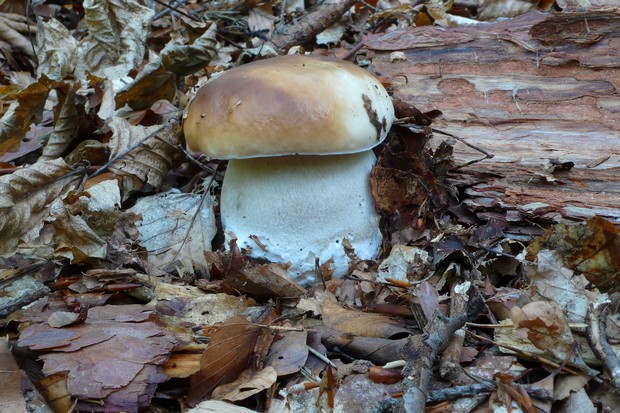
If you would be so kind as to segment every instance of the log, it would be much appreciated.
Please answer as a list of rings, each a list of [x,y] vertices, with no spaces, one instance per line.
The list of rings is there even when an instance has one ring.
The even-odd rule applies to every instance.
[[[580,221],[597,214],[620,226],[620,49],[620,9],[609,8],[584,12],[564,12],[553,14],[533,12],[505,21],[452,28],[426,26],[367,36],[365,42],[374,72],[390,80],[395,97],[424,111],[439,109],[444,116],[432,124],[434,128],[457,136],[493,154],[493,158],[467,165],[450,173],[449,180],[461,190],[463,203],[483,220],[499,218],[513,225],[513,236],[527,238],[539,224]],[[460,165],[485,157],[474,149],[457,142],[455,146],[455,161]],[[434,139],[436,145],[444,139],[435,132]]]

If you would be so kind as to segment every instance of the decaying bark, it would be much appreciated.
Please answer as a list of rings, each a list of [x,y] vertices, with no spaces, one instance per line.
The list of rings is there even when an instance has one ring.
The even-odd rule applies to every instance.
[[[437,109],[443,112],[443,118],[433,124],[434,128],[453,134],[491,153],[494,157],[456,170],[449,179],[466,193],[464,203],[482,218],[496,217],[515,224],[507,231],[517,236],[520,231],[533,233],[522,225],[532,221],[551,223],[578,220],[597,214],[620,225],[620,14],[614,9],[596,11],[549,14],[534,12],[507,21],[455,28],[421,27],[367,37],[365,42],[377,73],[390,79],[395,96],[423,111]],[[485,156],[458,142],[455,147],[456,163],[462,164]],[[445,139],[435,133],[437,143]]]

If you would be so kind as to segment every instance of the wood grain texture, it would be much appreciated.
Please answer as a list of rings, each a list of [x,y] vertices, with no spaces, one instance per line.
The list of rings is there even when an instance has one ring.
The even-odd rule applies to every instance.
[[[598,214],[620,225],[620,59],[620,12],[617,8],[597,11],[549,14],[533,12],[505,21],[458,28],[422,27],[368,36],[365,42],[374,72],[391,80],[394,96],[424,111],[439,109],[445,115],[432,126],[460,137],[492,153],[494,157],[468,166],[452,174],[450,179],[463,191],[465,204],[483,218],[491,217],[522,224],[531,220],[541,223],[576,221]],[[455,147],[455,157],[458,164],[482,158],[482,154],[458,142]],[[553,167],[570,161],[575,165],[569,170]],[[403,52],[407,60],[395,59],[394,51]],[[435,133],[434,142],[439,143],[443,138]]]

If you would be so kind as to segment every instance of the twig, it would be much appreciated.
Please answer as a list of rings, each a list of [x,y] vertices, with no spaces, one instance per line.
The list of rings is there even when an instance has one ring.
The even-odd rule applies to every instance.
[[[337,369],[337,366],[330,360],[315,349],[312,347],[307,345],[307,349],[314,355],[321,360],[327,364],[331,365],[332,367]]]
[[[359,50],[363,48],[365,44],[363,39],[356,44],[355,44],[353,48],[348,51],[342,58],[344,60],[351,60],[356,54]]]
[[[201,20],[179,9],[178,10],[178,5],[184,4],[184,1],[176,1],[169,4],[159,0],[152,0],[156,3],[168,9],[166,11],[159,13],[157,19],[162,17],[167,14],[173,11],[191,19],[195,21],[200,22]]]
[[[478,395],[479,394],[486,394],[490,393],[496,389],[496,384],[486,384],[474,383],[476,384],[463,385],[430,391],[427,397],[427,403],[435,403]],[[531,385],[524,385],[520,384],[519,386],[524,388],[530,396],[543,401],[553,401],[553,395],[546,389]]]
[[[456,379],[462,368],[460,363],[465,335],[464,329],[459,329],[451,336],[440,361],[440,374],[442,378],[446,378],[452,381]],[[466,314],[469,300],[469,291],[471,287],[471,282],[466,281],[464,282],[454,282],[451,287],[450,302],[450,317],[456,317],[460,314]]]
[[[491,328],[495,329],[508,328],[513,328],[514,324],[511,322],[506,322],[503,324],[495,323],[497,324],[486,324],[467,322],[466,325],[467,327],[482,328]],[[587,328],[587,324],[581,323],[567,323],[571,329],[583,329]]]
[[[519,355],[528,359],[533,360],[553,368],[554,369],[558,369],[562,367],[562,365],[552,361],[539,356],[530,352],[525,351],[512,346],[501,344],[482,336],[476,334],[466,329],[466,333],[477,339],[488,343],[496,346],[505,348]],[[563,367],[562,371],[574,375],[578,375],[579,373],[572,369],[567,367]]]
[[[293,46],[304,43],[339,20],[344,13],[355,4],[359,0],[343,0],[335,3],[324,4],[314,11],[306,15],[294,25],[289,25],[282,31],[274,35],[271,42],[278,51],[284,52]]]
[[[603,303],[590,303],[586,319],[588,325],[587,330],[587,339],[595,355],[600,359],[604,369],[608,374],[616,392],[620,395],[620,361],[608,341],[606,331],[606,324],[607,310],[609,302]]]
[[[280,6],[280,12],[278,26],[278,31],[280,31],[284,30],[285,24],[287,1],[288,0],[282,0]]]
[[[485,157],[478,160],[472,161],[460,166],[454,168],[451,170],[455,170],[486,159],[490,159],[494,157],[494,155],[481,148],[474,145],[468,142],[464,139],[450,133],[442,131],[438,129],[432,128],[432,132],[453,138],[459,141],[469,147],[485,155]]]
[[[31,0],[28,0],[26,4],[26,23],[28,30],[29,40],[32,48],[34,60],[35,62],[35,68],[39,66],[39,62],[34,43],[30,25],[28,22],[28,10],[30,10],[34,15],[34,10],[32,6]]]
[[[403,370],[403,398],[398,410],[410,413],[416,413],[425,411],[427,390],[434,361],[453,333],[464,325],[468,317],[464,313],[456,317],[448,318],[436,310],[424,334],[409,337],[407,345],[403,349],[403,358],[407,361],[407,365]]]

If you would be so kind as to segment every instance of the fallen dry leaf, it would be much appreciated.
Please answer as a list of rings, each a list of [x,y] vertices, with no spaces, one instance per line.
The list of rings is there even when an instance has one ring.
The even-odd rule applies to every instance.
[[[168,71],[182,75],[191,74],[202,68],[217,56],[217,47],[218,43],[216,38],[217,28],[216,24],[212,23],[193,42],[191,45],[180,45],[173,42],[168,43],[161,53],[161,60],[164,68]]]
[[[566,359],[571,351],[571,347],[574,341],[570,328],[562,310],[556,303],[544,301],[532,302],[522,307],[513,307],[511,311],[511,318],[515,326],[517,326],[517,334],[522,337],[530,340],[530,342],[540,349],[550,351],[557,359],[562,360]]]
[[[77,321],[80,316],[80,314],[63,311],[58,311],[51,314],[48,318],[47,322],[50,327],[57,328],[62,327],[73,324]]]
[[[119,88],[115,100],[117,106],[121,107],[126,104],[135,109],[145,109],[159,101],[173,101],[178,92],[174,74],[182,75],[189,75],[201,69],[217,56],[216,24],[212,24],[190,45],[186,45],[173,41],[169,42],[161,52],[160,57],[150,62],[139,74],[134,80],[124,84]]]
[[[620,285],[620,230],[611,222],[599,217],[594,217],[583,223],[575,225],[556,225],[547,231],[543,236],[536,239],[527,246],[527,258],[531,260],[544,249],[557,251],[564,262],[565,266],[576,271],[583,272],[588,280],[600,288],[611,289]]]
[[[55,115],[54,129],[50,135],[43,149],[43,153],[38,161],[55,159],[64,155],[67,148],[71,145],[78,134],[80,124],[77,106],[76,91],[67,84],[55,89],[58,102],[55,108]]]
[[[47,220],[51,223],[55,230],[55,240],[58,244],[55,251],[58,256],[63,256],[67,258],[73,263],[77,264],[86,262],[98,258],[104,258],[107,253],[107,239],[102,237],[94,230],[90,226],[86,220],[80,215],[73,215],[65,204],[62,199],[58,198],[52,202],[49,208],[50,216]]]
[[[275,340],[272,345],[264,365],[274,368],[278,376],[281,376],[296,373],[304,366],[308,357],[308,351],[306,343],[308,334],[307,331],[283,331],[279,333],[280,338]]]
[[[67,27],[54,18],[50,18],[47,20],[41,19],[37,19],[37,56],[39,64],[37,68],[38,77],[44,74],[51,78],[58,80],[63,79],[74,70],[76,63],[75,57],[78,47],[78,42],[71,34]]]
[[[187,378],[194,374],[200,370],[200,360],[202,356],[201,354],[189,353],[172,353],[167,361],[162,365],[163,371],[169,378]]]
[[[145,69],[135,81],[128,84],[123,84],[123,88],[119,90],[114,99],[116,107],[128,106],[135,110],[143,110],[148,108],[156,102],[161,100],[170,101],[174,100],[177,93],[175,78],[173,74],[162,67],[160,62],[156,62],[144,68]]]
[[[481,2],[480,13],[479,11],[478,19],[482,20],[494,20],[500,18],[506,18],[518,16],[532,10],[538,10],[545,11],[554,5],[554,0],[485,0]]]
[[[74,169],[69,166],[61,159],[50,161],[37,162],[29,167],[16,170],[12,175],[0,176],[0,237],[3,241],[0,245],[0,254],[10,254],[14,252],[20,241],[29,231],[33,232],[33,237],[38,236],[38,231],[47,215],[49,203],[57,199],[62,199],[70,190],[75,189],[82,177],[83,170]]]
[[[121,217],[120,207],[122,202],[118,180],[114,179],[110,174],[102,174],[93,179],[88,179],[84,185],[85,189],[81,192],[76,194],[77,198],[77,202],[75,206],[79,211],[80,214],[92,229],[101,237],[107,239],[112,235]],[[96,178],[101,178],[100,182]]]
[[[148,262],[160,268],[166,268],[175,261],[179,261],[183,267],[181,271],[187,274],[198,272],[205,275],[209,273],[208,264],[204,252],[211,250],[211,243],[216,233],[216,222],[214,210],[215,202],[215,197],[208,193],[207,183],[202,187],[206,193],[199,194],[193,193],[182,193],[177,188],[155,195],[139,199],[134,206],[127,211],[140,215],[143,219],[136,221],[136,227],[140,233],[139,242],[148,252]]]
[[[223,287],[232,291],[238,291],[262,299],[278,297],[299,297],[307,292],[303,287],[291,279],[287,272],[286,267],[279,263],[258,264],[241,254],[234,241],[231,245],[231,250],[224,253],[206,253],[207,259],[211,265],[211,275],[224,279]]]
[[[241,314],[252,302],[244,298],[221,293],[213,294],[206,294],[197,287],[181,284],[172,284],[158,277],[152,277],[142,274],[138,274],[137,279],[152,288],[157,298],[156,308],[158,312],[168,317],[176,317],[179,324],[188,324],[194,326],[213,325],[224,321],[230,318]]]
[[[26,16],[26,12],[23,5],[19,4],[12,7],[9,2],[3,2],[4,13],[0,13],[0,41],[9,45],[16,54],[20,54],[26,57],[29,62],[34,66],[34,55],[30,34],[36,31],[35,27],[31,25],[29,20]],[[10,54],[5,52],[4,56],[14,70],[17,70],[19,65],[14,61]]]
[[[552,361],[556,363],[561,363],[564,359],[554,359],[552,353],[547,349],[540,349],[536,346],[532,344],[528,338],[518,334],[511,320],[504,320],[499,323],[505,327],[495,329],[494,334],[494,341],[500,345],[500,350],[506,354],[517,354],[511,348],[546,359],[553,359]],[[578,335],[573,335],[576,343],[576,352],[586,365],[591,366],[597,366],[600,362],[591,350],[586,338]],[[578,361],[578,367],[589,373],[593,372],[584,367],[582,363]]]
[[[38,384],[48,397],[49,403],[55,412],[70,411],[73,405],[73,402],[71,398],[71,394],[68,392],[67,385],[68,372],[63,372],[43,377]]]
[[[531,282],[530,295],[537,296],[556,302],[561,305],[566,315],[571,322],[583,322],[587,312],[589,303],[602,303],[607,299],[607,295],[600,293],[596,290],[589,290],[590,284],[583,274],[577,274],[565,266],[559,253],[549,250],[543,250],[538,252],[535,264],[526,266],[525,270],[528,278]]]
[[[570,394],[563,406],[566,412],[593,412],[597,411],[597,407],[596,407],[584,388],[582,388],[575,392]]]
[[[20,370],[9,348],[8,337],[0,337],[0,398],[1,402],[0,406],[0,410],[4,412],[20,413],[24,413],[28,412],[25,401],[20,388]]]
[[[44,106],[51,90],[56,88],[66,86],[63,82],[49,80],[46,76],[42,76],[36,82],[29,85],[19,92],[9,107],[0,120],[0,155],[19,146],[21,140],[30,128],[31,123],[37,123],[40,121]]]
[[[476,381],[472,377],[480,378],[480,379],[492,381],[494,377],[499,371],[505,374],[509,374],[516,378],[525,372],[526,368],[518,362],[517,358],[513,356],[501,355],[497,355],[490,351],[485,351],[469,365],[465,367],[463,372],[458,375],[455,382],[462,383],[471,383]]]
[[[75,72],[79,79],[84,79],[87,72],[113,80],[117,80],[128,74],[132,69],[140,64],[146,50],[146,39],[154,11],[140,4],[136,0],[102,1],[87,0],[83,5],[89,35],[79,44],[77,52],[77,65]]]
[[[194,405],[202,399],[208,396],[216,387],[230,382],[236,379],[246,368],[250,367],[250,362],[260,335],[265,328],[249,322],[245,316],[235,316],[218,326],[212,336],[208,347],[203,353],[200,365],[200,371],[191,377],[190,388],[187,397],[188,402]]]
[[[246,399],[270,387],[276,383],[278,375],[273,367],[268,366],[261,370],[254,372],[253,369],[247,369],[233,382],[219,386],[213,392],[211,397],[214,399],[226,400],[234,402]]]
[[[402,323],[383,315],[345,309],[332,300],[325,300],[322,309],[323,321],[328,328],[360,336],[387,338],[401,338],[410,334],[412,332],[407,328]]]
[[[219,413],[223,412],[230,413],[257,413],[253,410],[224,401],[218,400],[208,400],[203,402],[202,402],[194,408],[187,410],[187,413]]]
[[[581,375],[575,376],[561,376],[557,378],[556,383],[553,394],[554,396],[554,400],[563,400],[567,398],[572,393],[579,390],[585,386],[586,386],[589,380],[587,376]]]
[[[393,340],[385,338],[359,336],[328,329],[321,329],[321,339],[323,343],[327,348],[331,349],[335,348],[347,354],[359,359],[368,360],[376,364],[381,365],[391,362],[399,358],[402,350],[408,344],[408,339],[404,338]]]
[[[390,395],[398,392],[400,388],[400,384],[386,384],[376,383],[370,380],[365,372],[354,372],[341,379],[333,400],[334,406],[333,411],[340,412],[367,412],[371,407],[376,405],[378,400],[383,400]],[[290,412],[309,413],[317,413],[323,411],[328,411],[327,401],[327,397],[323,397],[319,398],[320,389],[313,389],[308,391],[291,394],[288,395],[287,400]]]
[[[373,197],[377,202],[377,207],[387,215],[394,215],[397,211],[402,212],[423,204],[427,198],[427,191],[421,184],[415,173],[416,170],[422,168],[421,166],[407,170],[400,170],[393,168],[382,166],[380,157],[379,163],[373,167],[371,174],[371,180]]]
[[[109,125],[113,133],[109,143],[110,151],[110,159],[114,161],[109,170],[115,174],[120,180],[124,200],[133,192],[140,189],[147,183],[158,189],[164,177],[181,155],[178,136],[175,131],[175,127],[171,124],[146,127],[140,125],[134,126],[122,118],[114,116]]]
[[[402,245],[394,245],[391,250],[389,256],[381,262],[377,271],[377,281],[388,283],[387,279],[411,282],[425,277],[430,268],[432,261],[428,252],[423,249],[419,248]]]

